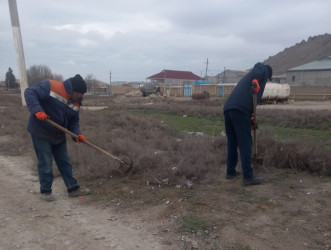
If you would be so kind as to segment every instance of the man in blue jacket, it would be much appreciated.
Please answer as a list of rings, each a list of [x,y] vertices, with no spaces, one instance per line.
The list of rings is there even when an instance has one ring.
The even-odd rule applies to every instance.
[[[76,76],[68,79],[63,82],[52,80],[45,80],[27,88],[24,93],[27,106],[31,114],[29,120],[27,129],[31,134],[33,144],[38,160],[38,171],[40,186],[41,198],[47,201],[53,201],[54,197],[52,193],[53,174],[52,169],[52,158],[54,158],[60,173],[63,179],[67,189],[69,197],[76,197],[89,194],[91,192],[87,189],[80,189],[77,180],[73,177],[72,168],[69,157],[66,142],[65,133],[45,122],[48,118],[72,132],[78,135],[76,142],[85,142],[86,138],[81,134],[79,123],[79,111],[84,94],[87,90],[86,83],[78,73]]]
[[[252,163],[252,142],[251,129],[256,129],[257,127],[252,119],[253,115],[253,93],[257,94],[257,104],[261,101],[265,86],[268,80],[271,80],[272,74],[272,69],[269,65],[265,65],[261,63],[257,63],[250,72],[245,75],[238,83],[228,98],[224,106],[224,110],[225,127],[228,141],[227,148],[227,168],[226,179],[232,179],[240,174],[236,169],[238,158],[237,148],[239,147],[243,176],[243,185],[254,185],[262,183],[262,178],[255,176],[251,165]]]

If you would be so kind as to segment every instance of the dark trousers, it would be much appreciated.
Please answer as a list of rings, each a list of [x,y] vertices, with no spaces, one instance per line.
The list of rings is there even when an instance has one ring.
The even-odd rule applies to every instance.
[[[250,116],[248,116],[238,110],[232,109],[234,110],[229,110],[224,113],[225,125],[226,132],[228,141],[227,146],[227,174],[231,175],[236,172],[236,167],[238,160],[238,155],[237,150],[239,146],[242,169],[244,179],[248,179],[254,177],[252,166],[251,168],[252,158],[252,140],[251,129]]]
[[[66,141],[59,144],[52,144],[45,140],[36,137],[32,135],[32,139],[34,147],[38,160],[38,171],[40,183],[40,193],[51,193],[52,191],[53,176],[52,165],[53,156],[56,163],[60,173],[67,188],[68,192],[72,191],[79,188],[77,181],[73,176],[72,169],[67,149]]]

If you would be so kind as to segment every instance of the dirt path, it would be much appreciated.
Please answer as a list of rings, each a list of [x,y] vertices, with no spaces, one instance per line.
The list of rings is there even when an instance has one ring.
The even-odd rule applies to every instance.
[[[331,101],[323,101],[319,102],[309,101],[294,101],[290,100],[289,103],[283,103],[285,104],[280,103],[276,104],[260,105],[257,107],[260,109],[273,109],[292,110],[331,110]]]
[[[115,214],[111,207],[105,208],[100,207],[84,206],[83,203],[90,198],[78,199],[68,198],[61,178],[55,178],[54,191],[56,197],[56,201],[48,203],[40,200],[38,177],[31,174],[31,168],[32,160],[27,157],[22,156],[16,157],[0,156],[0,235],[0,250],[15,249],[62,249],[162,249],[160,245],[151,233],[146,231],[143,224],[133,218],[124,217],[119,214]]]

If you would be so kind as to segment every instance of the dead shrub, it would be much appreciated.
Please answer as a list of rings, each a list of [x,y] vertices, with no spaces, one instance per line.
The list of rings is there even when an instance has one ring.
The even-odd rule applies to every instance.
[[[288,142],[277,141],[271,136],[269,131],[266,131],[259,140],[258,149],[259,157],[263,158],[263,165],[267,167],[285,168],[289,168],[295,171],[308,171],[312,173],[329,176],[331,175],[331,165],[330,167],[331,157],[328,149],[315,145],[311,143],[297,142],[292,141]]]
[[[151,183],[165,184],[169,185],[180,184],[185,180],[203,181],[207,176],[220,176],[222,165],[225,169],[227,141],[225,136],[216,137],[187,135],[178,136],[171,127],[163,124],[157,120],[137,117],[129,114],[128,110],[138,109],[156,112],[168,112],[206,117],[219,117],[223,120],[222,109],[222,101],[215,100],[193,101],[170,101],[166,99],[157,100],[149,99],[155,101],[152,105],[146,105],[147,100],[143,98],[118,104],[107,98],[98,103],[108,102],[110,109],[101,111],[81,110],[80,123],[82,132],[90,142],[120,158],[131,157],[134,161],[134,168],[131,174]],[[322,147],[312,141],[299,142],[295,141],[285,142],[274,139],[272,133],[264,128],[258,137],[258,156],[264,159],[263,163],[265,167],[289,168],[299,172],[303,170],[323,175],[331,176],[331,156],[327,147]],[[21,106],[21,100],[19,95],[11,96],[5,95],[0,97],[0,136],[8,138],[1,141],[0,148],[1,154],[16,155],[20,153],[29,153],[35,158],[30,135],[26,130],[29,114],[27,108]],[[119,163],[86,145],[74,143],[68,135],[68,146],[75,176],[88,180],[93,180],[121,174]],[[259,122],[296,128],[301,127],[330,130],[330,113],[323,111],[306,112],[278,111],[265,113],[261,110]]]
[[[168,184],[174,184],[183,178],[199,180],[203,178],[204,174],[209,171],[218,171],[220,164],[225,159],[223,148],[217,147],[211,143],[213,139],[209,137],[202,137],[186,136],[181,139],[175,137],[169,136],[167,129],[159,122],[155,120],[142,118],[133,116],[125,112],[118,112],[104,111],[100,113],[84,112],[81,116],[81,127],[88,140],[109,152],[120,157],[128,156],[134,159],[134,167],[132,173],[142,175],[144,180],[151,182],[161,182],[166,179]],[[73,162],[77,167],[77,174],[87,179],[91,179],[118,174],[118,164],[98,152],[94,152],[89,148],[75,145],[71,143],[70,148],[72,155],[77,155]]]

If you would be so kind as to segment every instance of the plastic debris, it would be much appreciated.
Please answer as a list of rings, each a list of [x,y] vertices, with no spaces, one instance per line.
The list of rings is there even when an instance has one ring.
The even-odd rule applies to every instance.
[[[110,216],[112,217],[108,218],[108,220],[115,221],[119,219],[115,216]]]

